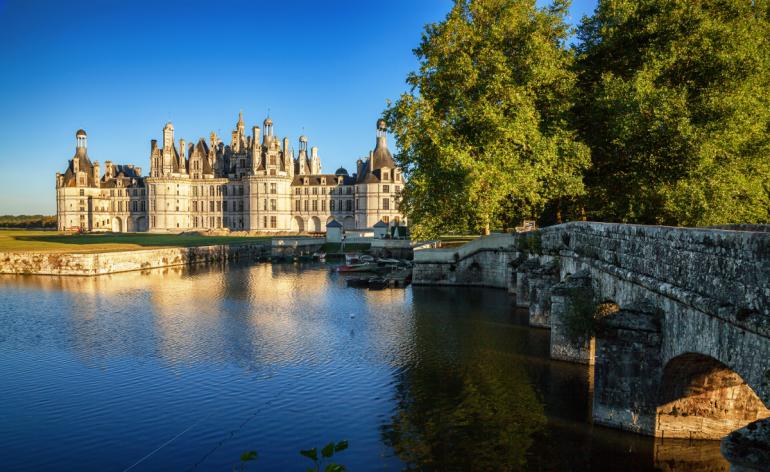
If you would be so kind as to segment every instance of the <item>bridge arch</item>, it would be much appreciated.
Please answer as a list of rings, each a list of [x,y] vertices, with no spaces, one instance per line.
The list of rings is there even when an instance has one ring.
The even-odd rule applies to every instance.
[[[674,357],[663,368],[658,396],[658,406],[656,410],[656,428],[655,435],[660,437],[702,439],[720,439],[733,431],[743,427],[754,421],[770,417],[770,411],[754,390],[739,374],[723,363],[712,357],[702,354],[689,352]]]

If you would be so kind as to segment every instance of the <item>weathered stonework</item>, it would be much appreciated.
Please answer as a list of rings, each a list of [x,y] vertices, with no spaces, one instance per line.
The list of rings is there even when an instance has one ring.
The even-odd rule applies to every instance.
[[[566,326],[567,317],[574,316],[574,312],[578,309],[576,295],[581,294],[583,298],[593,304],[595,299],[590,274],[586,271],[581,271],[568,277],[562,282],[554,286],[551,292],[550,321],[551,333],[550,356],[554,359],[593,365],[594,361],[594,352],[595,342],[592,335],[581,340],[572,340],[568,334]]]
[[[543,292],[536,281],[544,258],[559,258],[559,280],[565,281],[570,274],[587,273],[595,303],[616,306],[621,310],[600,323],[596,340],[594,421],[652,436],[699,438],[716,438],[767,414],[770,400],[770,234],[762,228],[699,229],[577,222],[540,229],[538,238],[513,234],[491,236],[500,252],[510,252],[511,270],[486,271],[483,285],[503,287],[516,291],[518,305],[533,306],[534,318],[542,322],[545,304],[534,292]],[[434,260],[430,250],[415,255],[415,283],[443,284],[451,281],[476,280],[469,273],[474,264],[490,263],[472,248],[457,248],[452,263],[455,274],[447,276],[446,265]],[[550,318],[553,357],[591,363],[590,348],[571,353],[560,328],[570,303],[559,284],[551,289]],[[433,265],[429,271],[420,270],[424,261]],[[685,382],[677,384],[673,376]]]
[[[265,254],[269,247],[261,244],[240,244],[238,245],[223,245],[182,248],[170,248],[85,254],[52,254],[48,253],[10,252],[0,253],[0,274],[68,275],[98,275],[181,265],[238,259],[247,260]]]
[[[529,276],[529,325],[537,327],[550,327],[551,300],[551,295],[552,287],[559,282],[559,266],[558,261],[551,257],[538,268],[532,271]]]
[[[731,472],[764,472],[770,468],[770,418],[752,423],[741,429],[732,433],[723,439],[721,445],[722,454],[731,462]]]

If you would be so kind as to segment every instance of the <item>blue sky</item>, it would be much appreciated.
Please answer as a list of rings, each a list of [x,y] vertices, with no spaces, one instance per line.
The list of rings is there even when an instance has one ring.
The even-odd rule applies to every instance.
[[[411,51],[418,45],[424,24],[441,20],[452,6],[451,0],[230,1],[226,2],[110,0],[76,1],[0,0],[0,62],[3,66],[0,81],[0,214],[55,213],[54,177],[74,154],[76,129],[87,130],[90,157],[101,162],[132,163],[148,171],[150,139],[160,139],[164,122],[173,121],[176,139],[197,140],[215,130],[226,143],[242,109],[247,128],[262,122],[269,108],[278,136],[288,136],[294,144],[302,131],[318,149],[326,172],[343,165],[349,168],[373,147],[375,122],[389,99],[394,99],[407,88],[403,79],[418,64]],[[575,0],[570,14],[573,23],[592,11],[597,0]]]

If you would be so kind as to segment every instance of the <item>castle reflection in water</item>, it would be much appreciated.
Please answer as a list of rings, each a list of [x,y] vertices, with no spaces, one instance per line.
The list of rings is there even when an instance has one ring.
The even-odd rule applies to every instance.
[[[494,463],[502,470],[598,470],[729,471],[716,442],[660,441],[590,425],[591,373],[586,367],[548,359],[548,332],[526,327],[526,315],[516,310],[505,291],[415,287],[404,290],[367,291],[345,288],[344,279],[320,265],[224,264],[197,267],[179,267],[92,277],[2,276],[0,282],[0,375],[14,381],[0,388],[0,396],[12,399],[0,412],[7,421],[0,429],[0,438],[7,446],[0,459],[5,464],[35,464],[47,470],[64,470],[60,465],[87,455],[93,464],[81,470],[128,464],[175,434],[164,425],[197,425],[154,458],[153,468],[230,467],[244,447],[260,447],[261,468],[278,469],[316,437],[337,433],[352,441],[345,462],[351,470],[365,470],[378,460],[381,468],[398,468],[406,464],[427,470],[481,470]],[[46,456],[35,455],[41,437],[52,447]],[[52,418],[66,418],[69,430],[59,432]],[[51,394],[50,389],[56,382],[64,382]],[[117,447],[129,442],[136,450]]]

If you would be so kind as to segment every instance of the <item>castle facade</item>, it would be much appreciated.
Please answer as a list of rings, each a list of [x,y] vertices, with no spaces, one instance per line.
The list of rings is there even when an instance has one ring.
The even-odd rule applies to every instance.
[[[384,120],[377,121],[375,149],[364,159],[358,159],[353,175],[341,167],[333,174],[323,174],[317,147],[308,147],[308,138],[300,135],[296,157],[288,138],[279,139],[274,135],[273,122],[269,117],[263,121],[263,129],[253,125],[250,136],[246,133],[243,118],[241,113],[227,146],[212,132],[207,142],[204,138],[188,144],[182,139],[176,145],[173,125],[168,123],[164,126],[161,147],[156,140],[151,140],[149,176],[142,176],[141,168],[131,165],[119,165],[105,160],[103,176],[98,160],[92,162],[87,152],[87,134],[82,128],[76,134],[76,151],[65,172],[56,174],[56,188],[58,229],[103,232],[172,232],[222,230],[282,233],[324,232],[327,223],[336,220],[346,229],[368,229],[381,221],[390,225],[407,223],[398,208],[398,198],[403,185],[401,170],[396,166],[387,145]]]

